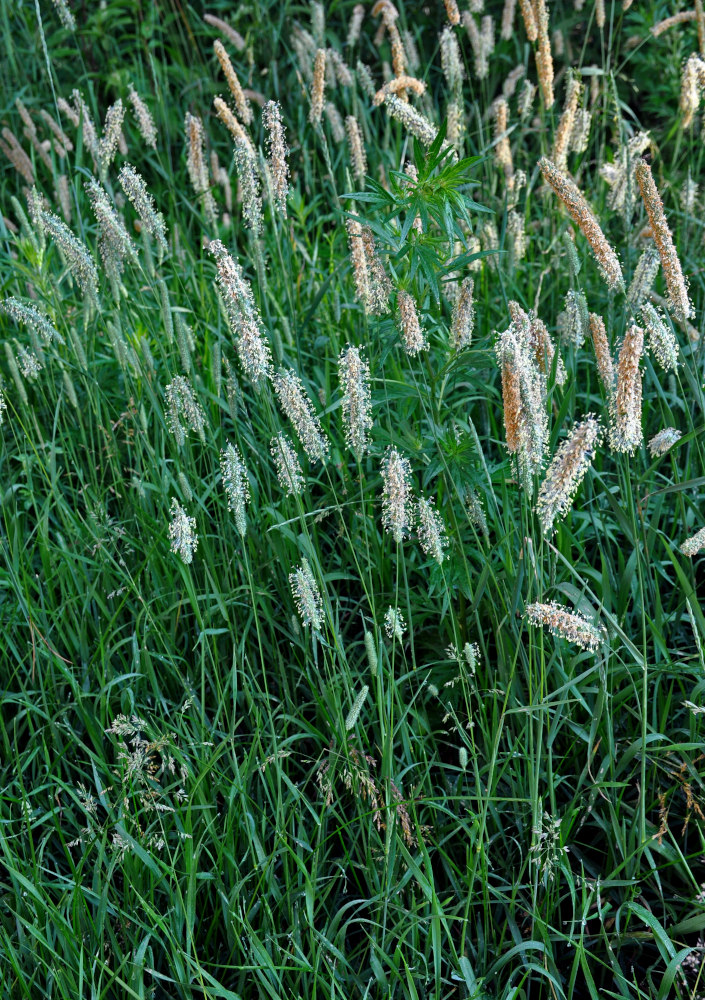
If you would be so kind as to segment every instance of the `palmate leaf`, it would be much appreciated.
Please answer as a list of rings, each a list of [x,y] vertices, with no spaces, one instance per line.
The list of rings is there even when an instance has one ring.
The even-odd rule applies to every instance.
[[[367,177],[365,192],[348,192],[345,196],[366,207],[365,213],[351,216],[372,231],[382,252],[392,257],[397,265],[405,258],[408,263],[408,283],[419,279],[431,291],[436,301],[440,298],[439,279],[478,258],[480,254],[467,252],[456,257],[453,252],[455,242],[459,241],[466,247],[464,228],[470,226],[472,213],[492,213],[470,197],[472,171],[484,158],[476,156],[453,160],[454,150],[445,140],[447,126],[444,122],[434,141],[426,151],[415,138],[413,146],[418,175],[415,180],[403,171],[390,171],[389,191],[377,181]],[[423,232],[419,233],[413,228],[416,218],[421,220]]]

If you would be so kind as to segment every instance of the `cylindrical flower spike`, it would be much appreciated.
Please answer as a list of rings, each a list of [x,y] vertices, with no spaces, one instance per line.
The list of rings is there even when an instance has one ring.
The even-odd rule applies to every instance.
[[[593,415],[588,415],[583,421],[575,424],[568,437],[559,447],[547,471],[543,482],[539,490],[536,508],[544,532],[549,533],[553,528],[555,520],[565,514],[572,504],[576,493],[592,461],[599,438],[600,430],[599,424]]]
[[[642,378],[639,366],[643,350],[644,333],[642,329],[633,323],[627,330],[620,350],[617,371],[616,387],[611,405],[610,445],[614,451],[633,453],[643,440],[642,421]]]
[[[549,159],[543,156],[539,161],[539,165],[546,180],[566,207],[572,219],[579,227],[588,241],[595,256],[602,275],[610,290],[623,290],[624,286],[622,271],[616,254],[607,241],[596,218],[576,184]]]
[[[649,164],[642,160],[636,165],[635,173],[650,224],[654,241],[659,253],[667,287],[669,304],[677,319],[684,321],[695,313],[690,302],[680,262],[664,212],[662,202],[655,184]]]

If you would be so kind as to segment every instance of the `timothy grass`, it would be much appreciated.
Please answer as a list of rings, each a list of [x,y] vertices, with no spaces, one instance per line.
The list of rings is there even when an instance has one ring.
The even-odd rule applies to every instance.
[[[206,10],[242,35],[242,48],[195,4],[75,4],[71,29],[62,5],[0,3],[2,124],[25,150],[1,161],[0,685],[0,979],[4,998],[188,998],[694,998],[703,994],[705,939],[702,554],[680,547],[703,528],[703,334],[702,117],[679,106],[682,65],[699,47],[697,23],[688,19],[655,37],[649,29],[674,11],[660,0],[632,4],[553,4],[548,12],[555,104],[546,107],[535,55],[519,10],[500,38],[503,4],[488,0],[445,34],[444,4],[365,10],[358,39],[349,40],[354,4],[212,4]],[[665,240],[647,216],[634,167],[646,155],[674,241],[649,290],[629,291],[642,252]],[[221,39],[253,115],[228,129],[212,103],[219,94],[242,119],[212,48]],[[138,170],[163,220],[166,250],[146,214],[140,221],[117,176],[126,163]],[[570,214],[538,164],[553,158],[587,200]],[[598,368],[586,314],[603,319],[616,386]],[[263,101],[277,101],[288,147],[285,166],[261,119]],[[310,113],[315,49],[327,50],[322,118]],[[130,103],[131,83],[156,123],[156,146],[145,142]],[[397,87],[401,43],[411,84],[408,105],[368,91]],[[583,211],[594,217],[628,290],[600,258]],[[563,100],[578,81],[583,131],[568,129]],[[362,167],[339,130],[354,115],[367,159]],[[118,98],[126,111],[115,152],[103,125]],[[284,432],[299,466],[276,467],[271,442]],[[674,266],[684,273],[692,315],[673,296]],[[59,122],[73,148],[55,144],[42,110]],[[646,444],[667,427],[680,432],[662,453]],[[72,244],[45,212],[54,212],[82,244]]]

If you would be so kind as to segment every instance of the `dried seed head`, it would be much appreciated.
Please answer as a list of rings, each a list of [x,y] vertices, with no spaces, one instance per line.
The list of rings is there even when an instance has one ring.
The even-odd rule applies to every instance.
[[[250,494],[247,471],[237,448],[229,442],[221,455],[221,469],[223,485],[227,496],[228,508],[233,512],[238,533],[244,538],[246,531],[246,519],[245,508],[250,499]]]
[[[636,166],[635,172],[640,191],[651,227],[653,238],[660,257],[668,292],[669,305],[677,319],[684,321],[695,314],[690,302],[680,263],[663,209],[663,205],[654,181],[650,166],[642,159]]]
[[[642,303],[641,312],[641,318],[647,334],[647,341],[648,347],[662,368],[667,371],[671,370],[675,371],[678,365],[679,346],[675,334],[663,316],[659,314],[655,307],[649,301]]]
[[[456,1],[457,0],[444,0],[446,12],[450,25],[456,26],[460,24],[460,15]]]
[[[400,77],[395,77],[385,83],[375,94],[372,102],[375,107],[381,106],[388,95],[394,96],[405,93],[409,90],[417,96],[422,96],[426,90],[426,86],[424,82],[408,75],[404,75]]]
[[[385,631],[390,639],[396,639],[397,642],[402,643],[404,634],[408,630],[402,613],[396,608],[390,606],[385,613],[384,620]]]
[[[617,371],[616,387],[611,403],[611,423],[609,435],[610,445],[614,451],[631,453],[642,444],[643,436],[641,420],[642,414],[642,378],[639,365],[643,350],[644,333],[642,329],[633,323],[627,330],[620,350]]]
[[[508,125],[508,106],[506,100],[502,97],[496,100],[493,104],[495,147],[495,159],[499,167],[503,170],[505,177],[511,177],[514,171],[511,148],[506,132]]]
[[[414,356],[424,350],[428,349],[428,343],[420,324],[415,303],[411,295],[407,291],[397,290],[397,301],[400,317],[400,325],[405,351],[410,356]]]
[[[277,478],[281,487],[287,495],[299,495],[303,492],[304,482],[303,473],[297,456],[289,438],[281,432],[270,441],[270,451],[274,461]]]
[[[22,147],[14,134],[7,128],[2,128],[2,140],[0,140],[0,148],[16,170],[24,179],[29,185],[33,185],[35,181],[34,168],[31,160]]]
[[[417,522],[417,531],[420,545],[424,553],[435,560],[440,565],[444,560],[444,550],[448,545],[448,540],[444,523],[433,502],[421,497],[416,506]]]
[[[537,73],[544,103],[547,108],[553,107],[554,99],[553,85],[554,71],[549,30],[549,21],[548,12],[545,0],[533,0],[533,4],[537,23],[537,42],[536,59]]]
[[[311,105],[309,113],[309,122],[315,126],[320,125],[323,108],[325,83],[326,53],[324,49],[318,48],[315,56],[313,72],[313,79],[311,93]]]
[[[200,118],[187,112],[185,118],[185,128],[188,147],[187,166],[190,180],[197,196],[201,199],[207,219],[211,222],[216,222],[216,208],[210,189],[210,183],[207,166],[204,156],[204,146],[203,127]]]
[[[266,132],[268,162],[274,194],[275,204],[281,215],[285,218],[287,214],[286,203],[288,191],[288,184],[289,170],[287,160],[288,149],[286,144],[284,128],[282,123],[280,105],[274,101],[268,101],[264,106],[262,116]]]
[[[681,552],[687,557],[692,558],[705,548],[705,526],[692,536],[686,539],[679,547]]]
[[[319,588],[307,559],[303,558],[300,566],[288,576],[293,597],[300,617],[304,627],[312,626],[315,631],[320,631],[324,620],[323,604]]]
[[[411,480],[411,467],[408,459],[404,457],[394,448],[390,447],[384,455],[381,470],[383,483],[382,516],[382,524],[386,531],[390,532],[397,543],[401,543],[410,532],[413,524],[413,498]]]
[[[535,603],[527,606],[525,610],[525,616],[532,625],[546,627],[555,636],[561,637],[586,649],[595,651],[602,645],[606,638],[603,630],[595,626],[580,614],[572,613],[558,603],[553,602],[549,604]]]
[[[355,116],[348,116],[345,120],[345,125],[354,177],[359,180],[363,180],[367,172],[367,162],[364,143],[359,125]]]
[[[252,123],[252,111],[226,50],[220,40],[214,42],[213,48],[227,82],[234,101],[237,114],[243,124],[248,125]]]
[[[223,99],[220,97],[215,97],[213,103],[217,115],[219,119],[225,126],[231,134],[234,141],[245,144],[249,149],[250,153],[254,156],[255,152],[250,138],[243,126],[239,122]]]
[[[474,282],[472,278],[468,276],[462,282],[459,295],[454,305],[451,328],[451,346],[453,351],[459,351],[471,344],[475,318],[475,311],[473,299]]]
[[[216,16],[206,13],[203,17],[204,22],[220,30],[238,51],[243,51],[246,45],[245,40],[240,34],[226,22]]]
[[[171,499],[171,522],[168,529],[171,551],[179,555],[185,564],[190,564],[193,559],[193,553],[197,550],[198,541],[195,518],[188,516],[186,511],[178,502],[175,497]]]
[[[329,444],[324,434],[319,420],[298,376],[291,368],[288,372],[281,371],[274,376],[273,383],[280,405],[284,413],[291,422],[310,460],[325,463],[329,453]]]
[[[528,40],[532,43],[536,42],[538,37],[538,27],[533,6],[531,0],[519,0],[521,13],[523,19]]]
[[[578,107],[583,90],[583,86],[576,75],[571,74],[568,79],[564,107],[556,131],[552,154],[553,161],[559,170],[567,170],[567,155],[570,148]]]
[[[130,83],[128,97],[131,103],[140,134],[147,146],[156,149],[158,133],[152,115],[140,96]]]
[[[166,417],[169,430],[175,437],[179,448],[183,445],[188,430],[194,430],[204,441],[205,414],[188,379],[182,376],[177,376],[165,387]]]
[[[369,365],[362,357],[359,348],[349,346],[341,352],[338,369],[341,386],[343,392],[342,407],[346,443],[360,460],[368,446],[368,433],[372,427],[371,408],[370,375]]]
[[[670,427],[662,430],[650,439],[648,443],[648,449],[652,457],[659,457],[667,453],[680,439],[682,435],[680,431],[675,428]]]
[[[210,242],[209,249],[216,259],[218,271],[218,282],[224,301],[233,335],[236,339],[236,346],[240,362],[247,376],[256,384],[271,376],[272,365],[270,347],[266,340],[259,311],[255,303],[251,288],[245,277],[239,264],[228,252],[222,242],[215,240]]]
[[[538,493],[536,508],[544,533],[550,533],[553,529],[555,520],[563,516],[572,505],[575,496],[584,476],[591,464],[600,435],[599,422],[590,414],[581,422],[575,423],[567,439],[559,446],[553,459],[550,464]]]
[[[513,302],[513,320],[508,330],[501,334],[496,346],[496,354],[501,367],[505,428],[508,451],[518,456],[520,478],[523,488],[529,493],[532,488],[532,477],[541,470],[548,440],[548,420],[545,403],[546,391],[546,378],[539,369],[532,355],[529,317]]]
[[[589,322],[591,335],[596,358],[596,363],[600,380],[608,397],[612,395],[614,388],[614,370],[604,322],[598,314],[593,313],[589,314]]]
[[[155,210],[154,201],[147,188],[145,181],[132,165],[126,164],[121,169],[118,176],[119,181],[124,192],[138,214],[142,227],[156,239],[162,252],[167,252],[166,230],[163,215]]]
[[[597,220],[584,197],[575,183],[546,157],[539,159],[539,165],[546,180],[563,203],[572,219],[579,227],[588,241],[595,256],[603,278],[611,290],[622,290],[624,286],[622,272],[617,256],[607,241]]]

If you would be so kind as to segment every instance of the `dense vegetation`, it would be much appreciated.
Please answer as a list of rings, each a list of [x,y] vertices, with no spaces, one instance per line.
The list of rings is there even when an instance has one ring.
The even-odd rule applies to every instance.
[[[0,444],[0,987],[4,998],[431,998],[690,997],[705,996],[704,618],[698,595],[705,543],[702,166],[705,23],[701,8],[653,31],[675,9],[661,0],[524,1],[370,5],[286,3],[196,3],[1,1]]]

